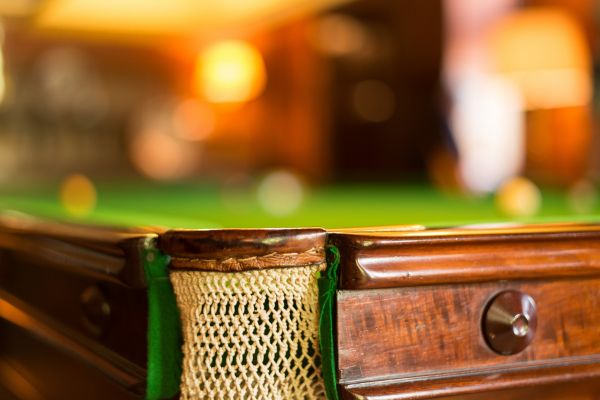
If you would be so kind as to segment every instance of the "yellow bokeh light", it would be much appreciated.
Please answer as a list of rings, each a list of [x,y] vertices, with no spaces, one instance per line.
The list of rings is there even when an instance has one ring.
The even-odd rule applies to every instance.
[[[266,74],[264,61],[260,53],[254,46],[242,41],[227,40],[216,43],[206,48],[198,58],[195,71],[194,84],[198,92],[211,102],[216,103],[237,103],[250,100],[258,96],[264,89],[266,82]]]
[[[540,190],[533,182],[526,178],[522,177],[515,177],[506,181],[497,192],[495,199],[496,205],[501,212],[506,215],[512,217],[529,217],[538,213],[541,207],[542,198]]]
[[[60,201],[62,206],[68,214],[78,217],[83,217],[89,215],[96,208],[97,195],[95,187],[89,178],[80,174],[74,174],[65,178],[62,183],[60,189]]]

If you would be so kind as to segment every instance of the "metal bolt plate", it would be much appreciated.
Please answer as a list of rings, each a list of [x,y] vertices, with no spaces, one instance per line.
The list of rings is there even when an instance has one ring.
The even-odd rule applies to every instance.
[[[523,350],[530,344],[533,339],[537,325],[537,314],[534,300],[529,296],[520,292],[511,290],[502,292],[495,296],[488,304],[484,313],[482,323],[484,336],[491,349],[500,354],[505,355],[510,355],[515,354]]]

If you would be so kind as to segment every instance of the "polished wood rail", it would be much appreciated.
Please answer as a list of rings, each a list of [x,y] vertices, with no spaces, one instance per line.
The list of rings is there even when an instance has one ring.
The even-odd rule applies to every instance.
[[[423,230],[414,229],[402,232],[343,232],[331,234],[329,239],[340,251],[340,289],[337,296],[337,324],[336,335],[339,386],[343,397],[361,399],[482,399],[497,398],[506,399],[543,398],[568,398],[597,399],[600,391],[600,230],[597,225],[547,225],[549,226]],[[524,299],[531,299],[535,320],[528,334],[527,320],[520,314],[501,316],[511,323],[517,320],[525,321],[525,331],[514,331],[515,335],[531,334],[521,350],[504,353],[491,347],[484,325],[489,306],[499,293],[522,293]],[[550,393],[546,388],[558,383],[560,387]]]

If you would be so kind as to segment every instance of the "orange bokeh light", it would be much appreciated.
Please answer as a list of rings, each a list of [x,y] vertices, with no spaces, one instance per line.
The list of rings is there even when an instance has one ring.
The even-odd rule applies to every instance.
[[[196,166],[198,155],[194,148],[189,145],[189,142],[181,140],[158,129],[149,128],[139,130],[133,133],[130,143],[130,156],[133,163],[136,168],[147,177],[158,180],[176,180],[186,177],[191,174]]]

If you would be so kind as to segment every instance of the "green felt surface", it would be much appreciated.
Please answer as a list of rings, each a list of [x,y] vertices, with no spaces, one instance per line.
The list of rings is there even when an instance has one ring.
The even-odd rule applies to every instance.
[[[222,190],[218,186],[194,184],[162,185],[138,182],[134,183],[97,183],[98,198],[96,210],[84,218],[70,217],[60,204],[57,186],[24,190],[0,190],[0,210],[16,210],[40,216],[70,221],[128,226],[160,226],[177,228],[284,227],[316,226],[330,228],[407,224],[423,224],[432,226],[513,221],[527,222],[574,221],[597,221],[600,213],[598,205],[584,214],[578,214],[570,207],[567,195],[559,191],[544,190],[542,205],[539,213],[532,217],[517,219],[504,215],[496,207],[492,196],[477,198],[445,194],[427,185],[357,185],[331,186],[307,189],[302,203],[296,211],[284,216],[272,215],[260,205],[254,190]]]

